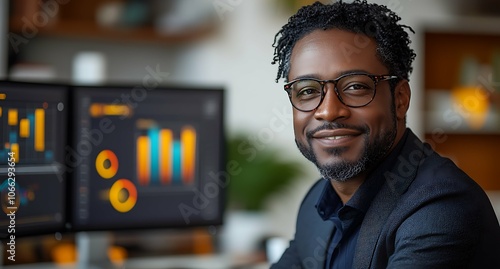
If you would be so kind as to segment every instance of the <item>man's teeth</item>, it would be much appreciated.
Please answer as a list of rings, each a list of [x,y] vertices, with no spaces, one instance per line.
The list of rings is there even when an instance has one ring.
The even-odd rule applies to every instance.
[[[342,138],[349,137],[346,135],[342,135],[344,136],[335,136],[325,137],[325,139],[332,140],[337,140]]]

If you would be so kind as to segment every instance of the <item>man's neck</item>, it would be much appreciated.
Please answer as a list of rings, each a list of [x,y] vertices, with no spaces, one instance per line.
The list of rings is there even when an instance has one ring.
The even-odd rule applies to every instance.
[[[364,181],[366,177],[365,175],[361,176],[362,175],[350,179],[345,182],[341,182],[333,180],[330,180],[330,182],[335,191],[341,200],[343,204],[346,204],[351,198],[361,185]]]

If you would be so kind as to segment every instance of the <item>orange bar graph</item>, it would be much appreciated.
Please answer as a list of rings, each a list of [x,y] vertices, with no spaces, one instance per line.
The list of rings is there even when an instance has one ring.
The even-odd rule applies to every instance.
[[[137,162],[138,180],[141,185],[148,185],[149,183],[151,171],[150,170],[150,141],[149,137],[145,136],[139,136],[137,139]]]
[[[193,184],[195,177],[195,171],[197,148],[197,137],[196,130],[191,126],[184,126],[180,131],[179,138],[176,138],[175,131],[171,129],[148,128],[145,133],[138,136],[136,142],[136,154],[137,180],[140,185],[145,186],[152,184],[170,185],[171,184]]]
[[[19,133],[20,137],[24,138],[28,138],[29,136],[30,131],[29,124],[29,119],[23,118],[25,119],[21,119],[19,125]]]
[[[0,117],[2,117],[2,107],[0,107]]]
[[[185,183],[192,183],[194,179],[195,158],[196,154],[196,134],[195,130],[191,127],[187,127],[182,130],[181,134],[182,156],[182,177]]]
[[[35,112],[35,121],[34,126],[35,130],[34,135],[35,133],[34,142],[34,147],[35,151],[44,151],[45,149],[45,110],[43,109],[36,109]]]
[[[8,112],[8,125],[12,126],[16,126],[18,122],[18,110],[16,109],[9,109]]]
[[[167,129],[162,129],[160,132],[160,159],[159,164],[161,184],[166,184],[171,183],[172,179],[172,152],[173,134],[171,130]]]

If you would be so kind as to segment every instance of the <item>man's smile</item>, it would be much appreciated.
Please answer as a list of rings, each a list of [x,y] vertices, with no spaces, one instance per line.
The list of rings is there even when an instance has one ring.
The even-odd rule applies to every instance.
[[[323,147],[334,147],[343,146],[356,140],[360,136],[365,132],[357,129],[347,128],[340,128],[338,129],[323,129],[313,132],[308,136],[310,143],[319,143]]]

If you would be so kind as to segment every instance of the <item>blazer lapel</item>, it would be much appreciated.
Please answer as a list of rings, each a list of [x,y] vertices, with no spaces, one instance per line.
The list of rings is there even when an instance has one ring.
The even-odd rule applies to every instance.
[[[369,269],[382,228],[396,204],[398,199],[407,189],[415,177],[420,164],[424,159],[426,151],[425,145],[408,129],[409,133],[402,150],[391,170],[384,172],[385,183],[372,202],[363,220],[357,243],[356,252],[354,257],[353,268],[360,269]]]
[[[353,268],[360,269],[365,269],[370,268],[370,265],[377,242],[379,238],[380,232],[385,222],[395,206],[398,197],[388,188],[385,185],[373,201],[372,204],[363,221],[357,243],[355,255],[354,254]]]

